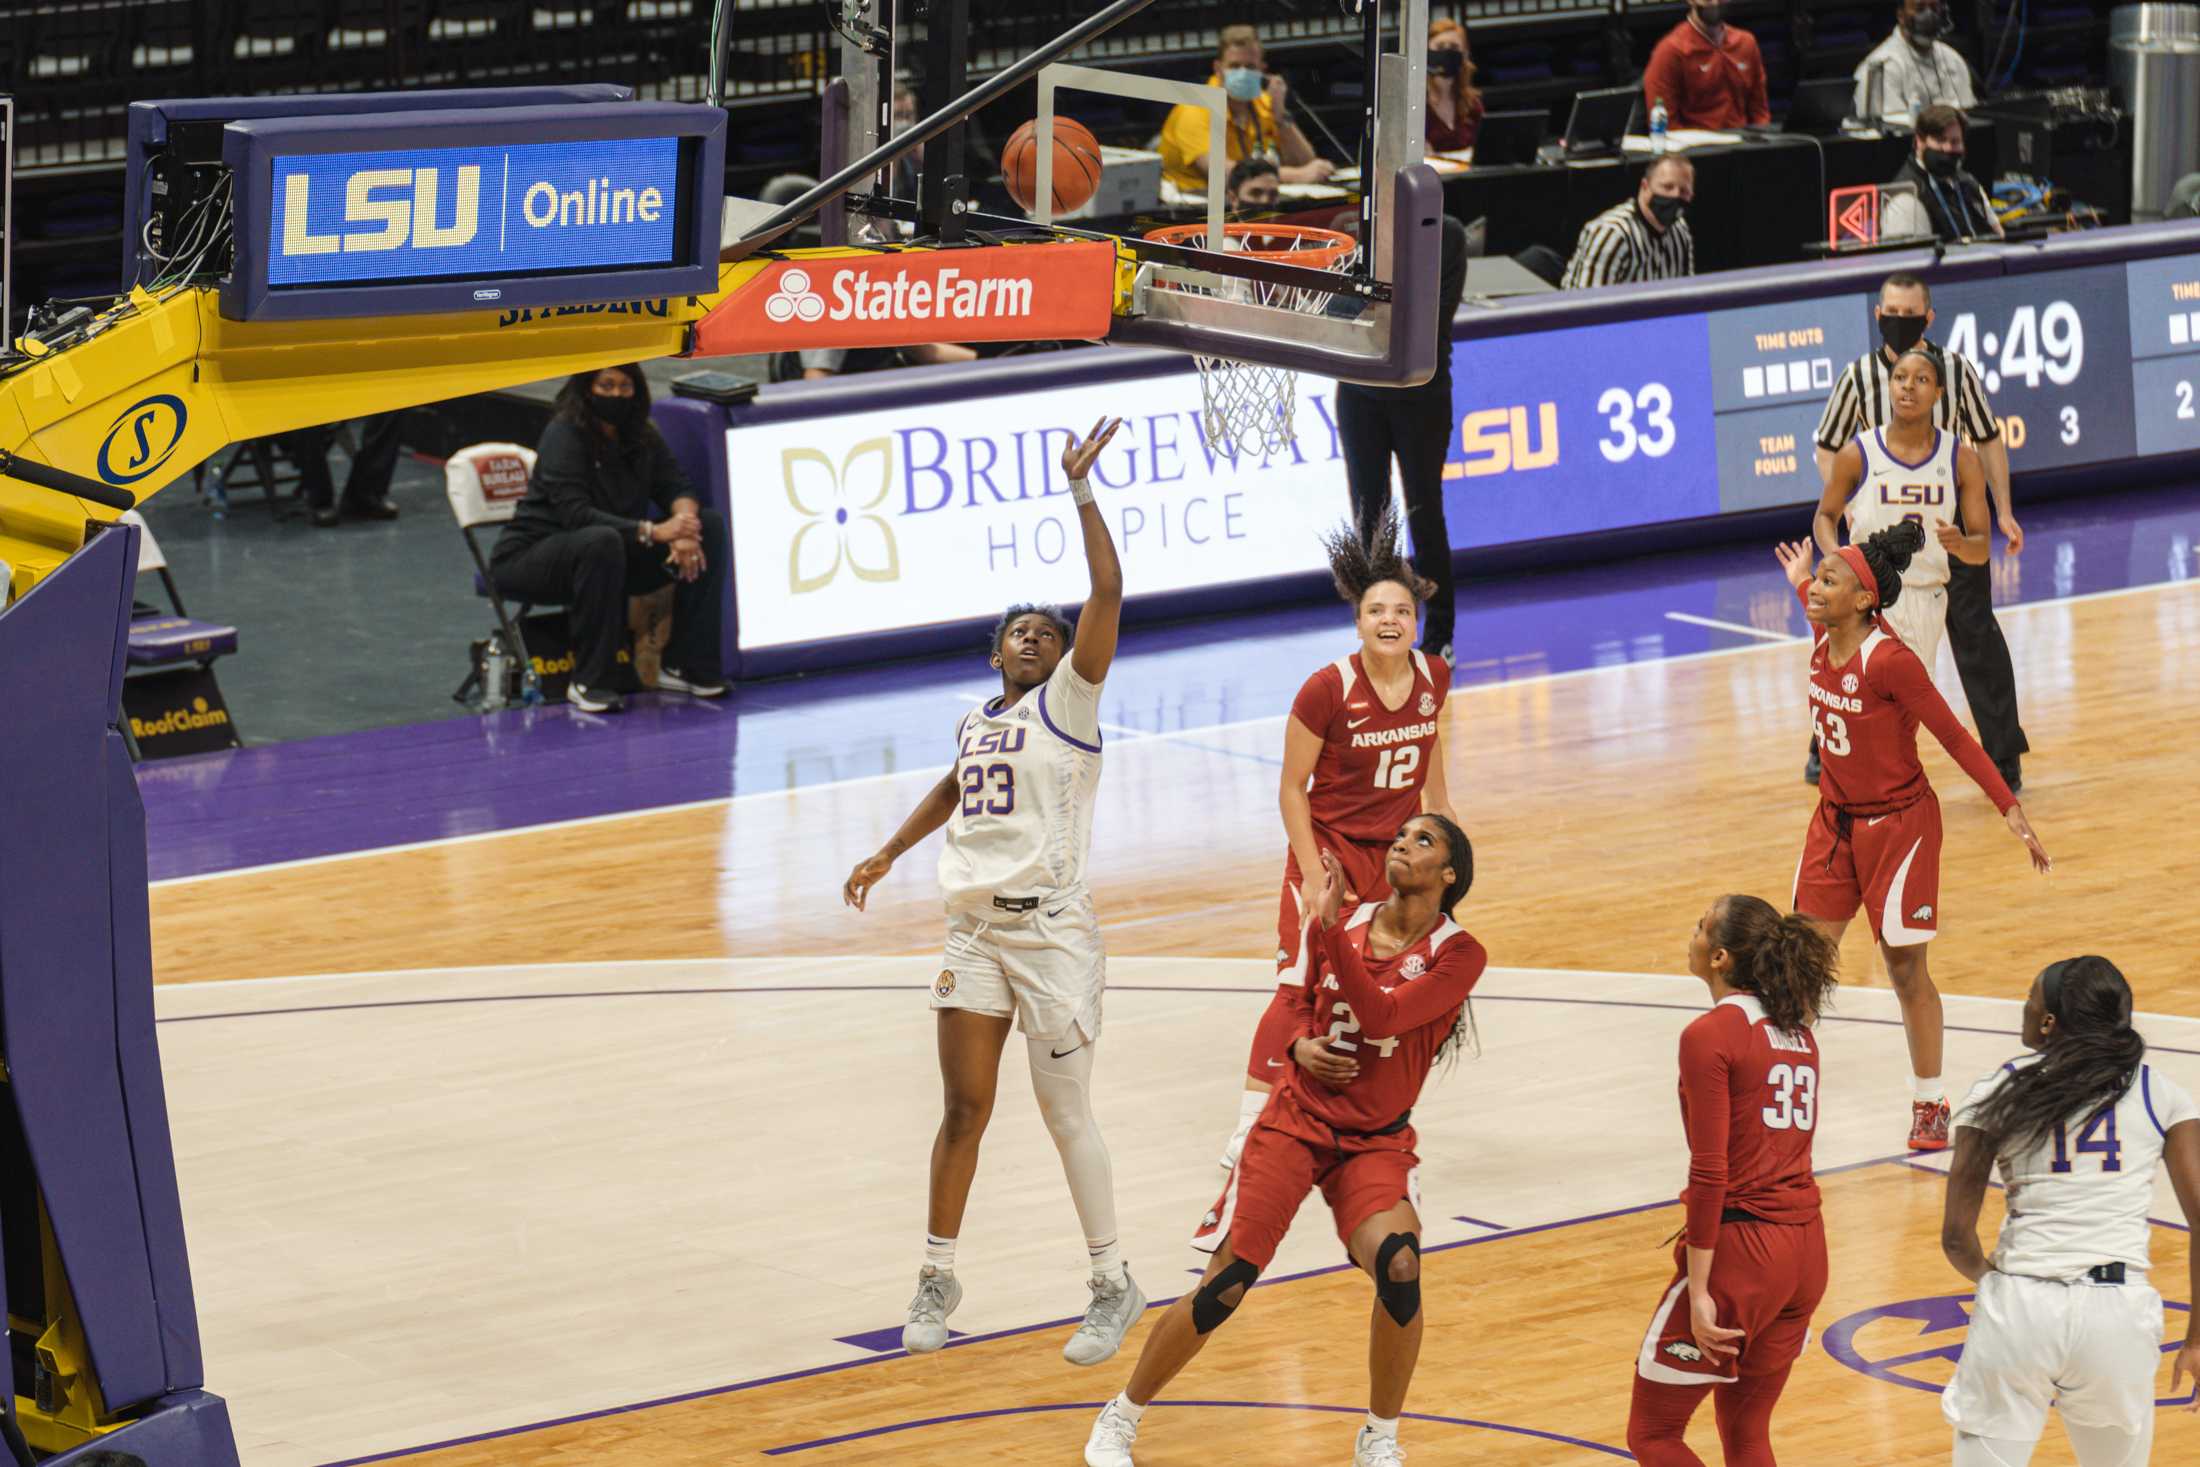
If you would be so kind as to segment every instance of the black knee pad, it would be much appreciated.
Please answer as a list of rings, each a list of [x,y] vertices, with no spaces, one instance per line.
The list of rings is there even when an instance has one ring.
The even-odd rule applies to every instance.
[[[1394,1257],[1402,1250],[1410,1250],[1418,1262],[1420,1251],[1417,1234],[1395,1232],[1384,1239],[1377,1251],[1374,1272],[1377,1297],[1382,1306],[1398,1325],[1405,1326],[1418,1314],[1420,1307],[1420,1286],[1417,1269],[1414,1279],[1396,1282],[1389,1277],[1389,1267]]]
[[[1234,1288],[1248,1288],[1258,1279],[1259,1269],[1245,1259],[1236,1259],[1199,1286],[1192,1296],[1192,1318],[1195,1330],[1201,1336],[1211,1332],[1233,1313],[1238,1304],[1225,1301],[1222,1296]]]

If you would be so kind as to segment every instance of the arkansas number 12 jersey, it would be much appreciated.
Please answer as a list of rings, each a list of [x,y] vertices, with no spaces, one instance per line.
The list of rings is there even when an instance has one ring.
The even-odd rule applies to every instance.
[[[991,908],[993,897],[1049,897],[1083,889],[1101,756],[1098,704],[1101,686],[1080,677],[1066,652],[1047,682],[1010,705],[998,697],[970,711],[958,727],[957,803],[950,816],[939,868],[942,891],[950,910]]]
[[[1358,652],[1322,668],[1306,680],[1293,703],[1292,714],[1301,725],[1324,739],[1309,791],[1311,818],[1317,827],[1359,842],[1388,842],[1407,820],[1421,812],[1421,791],[1433,761],[1441,755],[1436,723],[1451,685],[1451,668],[1415,650],[1411,655],[1414,680],[1400,708],[1387,709],[1369,681]]]

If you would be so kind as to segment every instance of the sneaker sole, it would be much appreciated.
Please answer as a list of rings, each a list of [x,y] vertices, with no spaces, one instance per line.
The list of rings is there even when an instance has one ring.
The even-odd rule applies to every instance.
[[[1948,1151],[1950,1143],[1944,1140],[1938,1141],[1921,1141],[1913,1139],[1908,1146],[1909,1151],[1919,1153]]]

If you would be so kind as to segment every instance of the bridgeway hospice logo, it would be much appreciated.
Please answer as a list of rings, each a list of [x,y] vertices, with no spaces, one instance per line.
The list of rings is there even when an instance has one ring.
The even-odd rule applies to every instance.
[[[825,309],[824,298],[812,289],[809,274],[802,269],[790,269],[781,276],[778,289],[765,300],[764,309],[769,319],[776,323],[784,323],[796,319],[806,322],[815,322],[823,316]]]
[[[782,449],[783,485],[792,507],[806,519],[791,540],[788,559],[789,592],[799,595],[831,585],[844,566],[858,581],[891,582],[900,578],[898,547],[889,521],[877,511],[893,487],[894,450],[892,436],[878,436],[852,444],[837,465],[827,454],[814,448],[792,447]]]

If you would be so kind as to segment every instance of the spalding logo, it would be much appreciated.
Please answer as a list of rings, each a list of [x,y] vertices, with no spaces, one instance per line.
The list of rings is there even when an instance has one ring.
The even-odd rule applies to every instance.
[[[143,399],[125,410],[109,429],[98,450],[95,466],[101,480],[116,486],[132,484],[156,472],[174,454],[184,434],[188,416],[184,403],[176,395],[160,394]]]

